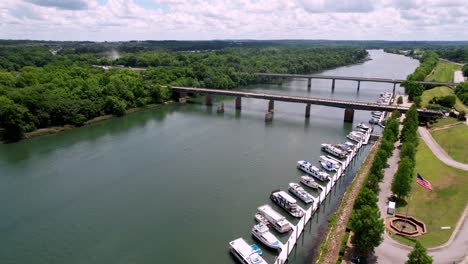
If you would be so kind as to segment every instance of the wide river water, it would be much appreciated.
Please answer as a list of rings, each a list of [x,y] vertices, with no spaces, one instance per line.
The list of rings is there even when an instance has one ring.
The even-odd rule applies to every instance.
[[[369,112],[356,111],[354,124],[343,123],[344,109],[312,105],[310,120],[304,118],[304,105],[276,102],[273,123],[264,123],[267,101],[243,98],[241,112],[235,112],[233,98],[226,98],[224,114],[216,114],[216,108],[194,103],[184,105],[172,104],[58,134],[0,146],[0,263],[30,264],[121,263],[230,263],[234,261],[228,252],[228,242],[241,236],[253,243],[250,233],[257,207],[270,202],[268,193],[277,188],[287,189],[288,182],[297,182],[301,173],[295,168],[297,159],[309,159],[315,162],[320,154],[320,142],[345,142],[345,135],[360,121],[368,122]],[[331,93],[331,80],[313,80],[311,92],[307,92],[307,80],[291,80],[280,85],[257,85],[248,88],[257,91],[374,102],[382,91],[392,91],[392,84],[362,83],[358,94],[355,81],[337,81],[335,91]],[[309,224],[290,259],[290,263],[305,263],[313,258],[315,249],[326,228],[327,220],[336,209],[341,196],[370,147],[370,144],[359,156]],[[380,50],[369,50],[372,61],[325,71],[323,75],[336,75],[393,78],[404,78],[418,66],[418,61],[403,56],[384,53]],[[275,252],[267,250],[262,246],[265,258],[271,263]],[[276,234],[284,241],[287,237]],[[279,207],[273,207],[285,215]]]

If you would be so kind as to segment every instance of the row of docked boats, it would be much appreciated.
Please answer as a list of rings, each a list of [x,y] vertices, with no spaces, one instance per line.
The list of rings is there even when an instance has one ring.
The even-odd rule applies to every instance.
[[[324,189],[319,182],[325,182],[326,185],[332,178],[328,172],[335,173],[347,163],[341,160],[346,158],[357,150],[359,142],[363,141],[366,134],[371,128],[361,122],[352,133],[354,139],[347,137],[352,141],[358,142],[354,143],[348,141],[340,144],[331,144],[325,143],[321,145],[321,149],[329,155],[321,155],[318,161],[323,169],[315,166],[308,160],[301,160],[297,162],[297,168],[307,174],[300,177],[299,183],[291,182],[288,185],[288,192],[281,190],[274,190],[270,195],[270,199],[276,204],[292,216],[297,218],[301,218],[305,216],[306,210],[299,206],[295,197],[311,207],[315,210],[320,202],[320,199],[307,192],[304,187],[314,189],[320,192]],[[254,217],[256,222],[251,231],[252,236],[269,248],[281,250],[285,245],[272,233],[271,228],[280,233],[286,233],[292,231],[294,227],[292,223],[269,205],[266,204],[258,207]],[[249,245],[241,238],[230,242],[230,249],[232,253],[241,263],[260,264],[266,263],[264,259],[260,256],[262,252],[258,248],[255,244]]]
[[[380,105],[388,105],[392,103],[393,97],[392,99],[393,94],[389,92],[382,92],[377,102]],[[371,114],[372,116],[370,120],[369,121],[370,124],[380,124],[382,121],[384,114],[382,111],[372,111]]]

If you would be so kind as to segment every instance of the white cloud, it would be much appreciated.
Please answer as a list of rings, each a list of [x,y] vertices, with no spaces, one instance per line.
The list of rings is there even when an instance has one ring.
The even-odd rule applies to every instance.
[[[284,38],[307,39],[410,39],[423,40],[464,39],[464,29],[468,27],[468,4],[458,0],[330,0],[210,0],[154,0],[154,8],[144,8],[131,0],[108,0],[103,4],[95,0],[1,0],[0,5],[0,38],[76,40],[100,40],[159,39],[280,39]]]

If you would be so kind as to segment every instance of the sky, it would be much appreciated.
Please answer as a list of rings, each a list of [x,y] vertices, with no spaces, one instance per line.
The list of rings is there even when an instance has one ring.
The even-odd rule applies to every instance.
[[[216,0],[0,0],[0,39],[74,40],[109,41],[142,40],[199,40],[222,39],[319,39],[354,40],[468,40],[468,0],[234,0],[230,1]]]

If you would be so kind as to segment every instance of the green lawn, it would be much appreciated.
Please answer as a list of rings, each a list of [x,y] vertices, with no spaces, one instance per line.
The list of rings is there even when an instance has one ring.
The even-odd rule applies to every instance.
[[[445,61],[439,61],[432,73],[427,76],[426,76],[425,80],[428,81],[452,82],[453,82],[454,72],[458,70],[461,70],[462,67],[459,65]]]
[[[437,119],[437,120],[433,125],[432,123],[432,128],[436,128],[441,127],[452,124],[460,122],[462,122],[452,117],[448,117],[446,118],[441,118]]]
[[[460,162],[464,163],[468,163],[468,126],[464,124],[460,124],[449,128],[438,130],[431,131],[431,133],[434,138],[444,149],[452,158]]]
[[[424,108],[425,107],[433,97],[437,97],[441,96],[452,95],[456,96],[453,90],[453,89],[450,88],[446,86],[440,86],[429,90],[425,90],[423,93],[421,97],[421,104]],[[454,107],[459,110],[463,110],[468,113],[468,107],[467,107],[462,103],[458,97],[456,97],[456,102]]]
[[[426,234],[417,239],[426,247],[433,247],[444,244],[450,237],[468,201],[468,171],[464,171],[447,166],[436,158],[424,142],[420,139],[416,156],[416,166],[415,173],[418,172],[427,180],[431,182],[433,187],[432,191],[424,188],[416,183],[414,178],[412,189],[412,197],[409,204],[409,214],[425,223],[428,231]],[[413,244],[410,239],[400,237],[396,240],[409,244]],[[397,208],[397,212],[401,214],[405,214],[406,206]],[[451,226],[450,230],[441,230],[441,226]]]

